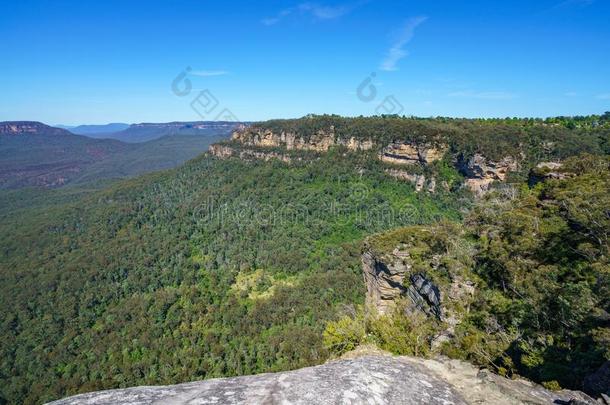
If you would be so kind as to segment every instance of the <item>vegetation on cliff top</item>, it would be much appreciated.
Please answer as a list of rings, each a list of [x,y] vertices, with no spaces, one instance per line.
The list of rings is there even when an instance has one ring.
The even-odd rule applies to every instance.
[[[609,252],[610,218],[610,158],[585,155],[566,160],[562,170],[573,175],[563,180],[551,180],[537,185],[531,189],[525,186],[513,193],[493,194],[475,207],[465,220],[466,231],[443,232],[444,227],[410,227],[395,230],[369,238],[369,248],[379,255],[390,252],[397,246],[406,245],[416,271],[425,273],[438,284],[442,278],[444,269],[452,273],[467,271],[472,273],[469,278],[477,281],[476,296],[468,311],[462,310],[463,322],[456,328],[455,337],[444,346],[443,353],[492,368],[504,375],[520,374],[547,385],[582,389],[582,380],[610,358],[610,265]],[[373,322],[361,312],[329,324],[325,334],[325,343],[333,350],[340,351],[371,339],[382,347],[400,354],[424,353],[422,342],[429,342],[442,326],[432,320],[422,321],[417,317],[410,321],[400,320],[406,316],[400,311],[381,324]],[[474,255],[450,255],[454,262],[445,259],[452,246],[459,244],[476,246]],[[442,266],[433,268],[433,257],[444,257]],[[394,342],[383,339],[384,335],[395,336]],[[403,327],[408,322],[415,323],[416,327]]]
[[[584,117],[560,117],[545,119],[482,119],[424,118],[389,116],[383,116],[348,118],[335,115],[312,115],[297,119],[274,120],[253,124],[252,129],[270,130],[276,133],[290,132],[307,140],[320,131],[329,133],[331,126],[337,136],[344,139],[354,138],[363,140],[372,139],[380,146],[384,146],[394,141],[402,141],[433,144],[438,143],[448,144],[453,152],[469,156],[478,152],[493,160],[498,160],[508,156],[518,157],[522,154],[530,161],[561,159],[583,152],[595,154],[610,153],[610,112],[599,116],[595,115]]]
[[[363,303],[364,297],[360,262],[361,242],[369,235],[391,229],[446,220],[457,224],[472,203],[461,185],[462,179],[449,157],[419,170],[450,186],[437,188],[436,194],[416,193],[413,185],[391,178],[373,152],[351,153],[340,147],[326,153],[291,163],[230,160],[202,156],[177,169],[116,183],[103,190],[59,190],[31,200],[32,190],[14,191],[1,197],[8,205],[0,207],[0,397],[14,403],[37,403],[84,391],[148,384],[168,384],[203,378],[283,370],[320,363],[329,355],[321,336],[327,322]],[[464,239],[478,247],[474,265],[467,265],[482,281],[477,300],[449,352],[483,364],[491,359],[498,369],[570,385],[603,359],[600,347],[608,343],[608,332],[595,308],[608,312],[607,213],[608,182],[607,167],[594,157],[567,162],[566,167],[579,176],[524,189],[511,200],[488,201],[470,215]],[[363,137],[378,126],[394,125],[408,137],[412,125],[431,133],[454,134],[461,154],[470,149],[518,146],[521,139],[533,162],[546,159],[547,139],[557,138],[549,153],[558,158],[581,152],[607,153],[608,121],[588,119],[575,126],[560,122],[425,120],[389,117],[346,119],[331,117],[358,126],[339,130]],[[426,339],[437,328],[427,320],[399,319],[373,324],[377,342],[396,352],[426,354]],[[561,378],[559,363],[576,369],[572,383]],[[428,255],[428,241],[421,248],[421,265]],[[521,339],[493,340],[517,332]],[[501,329],[487,335],[489,322]],[[296,121],[305,122],[327,119],[315,117]],[[386,132],[387,140],[399,132]]]

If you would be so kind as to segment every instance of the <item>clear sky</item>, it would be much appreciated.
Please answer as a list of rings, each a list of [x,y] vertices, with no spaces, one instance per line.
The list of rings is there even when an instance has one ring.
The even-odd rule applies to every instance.
[[[297,117],[310,113],[333,113],[345,115],[369,115],[385,111],[421,116],[461,116],[466,117],[545,116],[601,113],[610,110],[610,0],[455,1],[323,0],[319,2],[295,1],[165,1],[109,0],[99,1],[3,0],[0,4],[0,120],[37,120],[52,124],[160,122],[175,120],[215,119],[222,111],[229,111],[242,120]],[[189,66],[190,72],[176,80],[176,90],[172,91],[172,82]]]

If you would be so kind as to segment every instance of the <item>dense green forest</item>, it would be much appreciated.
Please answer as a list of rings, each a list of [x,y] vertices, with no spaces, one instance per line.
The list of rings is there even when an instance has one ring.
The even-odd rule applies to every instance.
[[[288,166],[280,163],[222,161],[203,156],[176,170],[131,180],[85,196],[72,203],[18,210],[0,224],[1,313],[0,394],[12,402],[35,403],[83,391],[143,384],[165,384],[209,377],[288,369],[319,363],[328,356],[320,338],[326,322],[334,317],[336,306],[360,303],[364,297],[360,266],[360,242],[367,234],[402,225],[433,222],[441,218],[460,219],[460,193],[431,195],[415,193],[411,185],[388,178],[377,160],[368,155],[331,153],[316,160]]]
[[[498,371],[525,374],[539,381],[562,381],[554,364],[568,358],[582,374],[602,361],[607,332],[593,309],[608,310],[607,274],[608,166],[591,157],[566,167],[578,176],[529,188],[524,178],[517,179],[518,196],[508,201],[487,200],[475,204],[455,166],[454,156],[484,149],[490,157],[524,150],[523,171],[548,157],[558,159],[585,152],[600,155],[608,154],[608,114],[584,119],[530,120],[468,120],[380,117],[353,119],[325,116],[257,124],[265,127],[303,125],[300,134],[331,125],[339,132],[383,141],[416,137],[425,132],[425,140],[441,139],[451,145],[452,154],[424,169],[449,186],[434,193],[416,192],[413,185],[390,178],[376,151],[349,153],[341,147],[289,163],[198,157],[179,168],[110,184],[105,188],[55,190],[39,196],[31,189],[3,193],[0,199],[8,208],[0,209],[0,402],[34,404],[85,391],[149,384],[168,384],[198,379],[290,369],[324,362],[334,349],[322,339],[326,327],[365,303],[360,259],[363,242],[368,236],[407,226],[442,224],[478,248],[467,270],[479,277],[481,289],[472,313],[458,331],[458,339],[444,352],[483,364],[493,361]],[[426,354],[426,344],[411,345],[414,328],[431,332],[436,326],[402,319],[393,324],[377,324],[378,344],[398,353]],[[516,330],[528,339],[495,342],[496,332],[484,329],[491,317],[509,334]],[[494,356],[475,357],[481,348]],[[579,218],[579,212],[591,212],[594,217]],[[570,305],[584,296],[583,305]],[[549,321],[540,323],[541,310]],[[589,203],[592,211],[579,211]]]

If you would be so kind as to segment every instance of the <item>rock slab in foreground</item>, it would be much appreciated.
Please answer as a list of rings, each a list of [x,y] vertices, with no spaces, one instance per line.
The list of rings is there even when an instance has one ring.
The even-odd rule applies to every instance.
[[[323,365],[288,372],[231,378],[215,379],[171,386],[141,387],[97,392],[79,395],[53,402],[52,405],[119,404],[131,405],[152,404],[321,404],[426,404],[461,405],[467,402],[448,383],[438,378],[424,366],[403,358],[380,356],[376,357],[370,356],[355,359],[334,361]]]
[[[594,400],[581,392],[569,391],[551,392],[536,384],[523,380],[510,380],[479,369],[465,362],[443,358],[431,360],[406,357],[392,357],[381,352],[373,354],[365,350],[348,353],[343,360],[335,361],[319,366],[306,368],[294,371],[232,378],[215,379],[170,386],[142,387],[96,392],[74,396],[50,403],[54,405],[126,405],[161,404],[165,405],[184,404],[283,404],[343,404],[347,405],[366,404],[370,405],[417,404],[436,405],[486,404],[503,405],[526,404],[597,404]]]

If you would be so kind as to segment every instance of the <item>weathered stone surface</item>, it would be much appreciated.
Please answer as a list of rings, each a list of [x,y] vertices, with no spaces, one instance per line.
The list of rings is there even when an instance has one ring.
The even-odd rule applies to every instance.
[[[567,404],[574,399],[585,404],[597,404],[594,400],[582,392],[565,390],[556,392],[550,391],[537,384],[521,379],[511,380],[492,373],[486,370],[482,370],[468,363],[462,361],[449,359],[445,357],[439,357],[435,359],[426,359],[412,358],[411,361],[420,363],[441,378],[449,383],[464,399],[468,404],[488,404],[501,405],[524,404]]]
[[[403,284],[404,279],[409,270],[407,266],[398,261],[394,263],[387,264],[379,260],[370,252],[365,252],[362,256],[362,260],[364,280],[367,287],[367,302],[375,307],[380,314],[386,314],[395,304],[395,300],[407,293],[407,289]]]
[[[224,145],[218,144],[213,144],[209,146],[209,151],[212,155],[222,159],[227,158],[233,156],[235,152],[233,148]]]
[[[410,276],[410,280],[411,284],[408,293],[412,300],[417,303],[418,308],[424,312],[428,311],[440,320],[441,316],[441,293],[437,286],[436,286],[424,276],[420,274],[415,274]],[[417,294],[413,294],[414,291]]]
[[[408,358],[383,356],[369,356],[330,362],[321,366],[311,367],[289,372],[210,380],[169,386],[151,387],[140,387],[91,393],[76,396],[53,402],[54,405],[100,405],[105,404],[128,405],[161,404],[165,405],[184,404],[386,404],[420,404],[459,405],[467,403],[462,396],[448,383],[439,378],[425,366]]]
[[[54,405],[136,405],[161,404],[165,405],[192,404],[377,404],[431,404],[455,405],[468,404],[566,404],[570,403],[591,404],[597,403],[582,392],[567,391],[551,392],[538,385],[525,380],[512,380],[504,378],[461,361],[444,358],[428,359],[405,357],[393,357],[376,349],[347,353],[342,360],[333,361],[323,365],[288,372],[202,381],[169,386],[142,387],[96,392],[74,396],[50,403]]]
[[[364,280],[367,288],[367,303],[375,307],[378,313],[382,315],[389,313],[396,305],[397,300],[401,298],[408,298],[410,303],[406,311],[421,311],[429,316],[433,316],[440,320],[444,318],[444,314],[441,303],[442,295],[438,287],[429,280],[422,274],[416,273],[412,274],[408,251],[398,246],[390,255],[381,258],[375,257],[369,250],[363,253],[362,260]]]
[[[366,300],[368,305],[375,308],[378,314],[383,315],[390,313],[399,304],[404,310],[404,316],[421,314],[439,321],[443,328],[431,340],[431,348],[435,351],[441,348],[443,343],[451,340],[455,335],[455,329],[470,310],[470,304],[474,301],[476,288],[474,281],[468,279],[467,275],[455,260],[450,260],[453,264],[451,268],[441,265],[446,255],[452,256],[452,252],[445,252],[426,257],[427,265],[417,264],[419,259],[412,258],[408,252],[413,248],[407,243],[402,243],[390,253],[384,253],[373,249],[367,244],[362,259],[363,271],[367,292]],[[421,254],[415,246],[415,255]],[[427,232],[423,229],[417,232]]]

